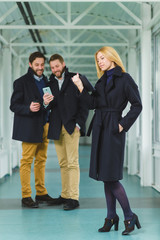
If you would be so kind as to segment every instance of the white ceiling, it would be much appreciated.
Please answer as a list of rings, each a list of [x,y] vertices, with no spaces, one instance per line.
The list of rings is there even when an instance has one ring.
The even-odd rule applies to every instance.
[[[101,47],[107,45],[115,47],[120,53],[124,52],[128,48],[130,40],[130,31],[136,31],[137,38],[140,34],[140,31],[142,27],[141,12],[141,5],[143,1],[125,1],[70,1],[60,0],[58,1],[32,1],[24,2],[22,1],[18,3],[15,1],[0,1],[0,41],[1,47],[5,45],[9,45],[15,55],[21,56],[24,61],[32,51],[37,51],[37,47],[48,56],[48,57],[54,53],[58,53],[63,55],[70,70],[82,72],[88,75],[92,78],[95,74],[94,53]],[[146,3],[154,6],[158,1]]]

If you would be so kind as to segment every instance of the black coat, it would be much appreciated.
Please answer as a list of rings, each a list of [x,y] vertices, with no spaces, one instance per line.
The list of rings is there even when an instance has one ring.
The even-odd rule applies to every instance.
[[[13,86],[13,93],[11,97],[10,109],[16,114],[14,114],[13,135],[13,139],[25,142],[35,143],[42,142],[44,120],[46,112],[46,111],[43,107],[43,101],[39,91],[36,85],[35,80],[33,77],[33,69],[29,68],[27,73],[19,78],[20,79],[15,80]],[[41,105],[41,109],[37,112],[31,112],[30,109],[30,105],[32,101],[38,101]],[[47,80],[45,76],[44,75],[44,80],[47,85]]]
[[[97,82],[95,86],[95,91],[90,95],[84,90],[80,96],[80,98],[87,103],[90,109],[96,109],[93,121],[92,144],[91,154],[90,169],[89,175],[92,178],[103,181],[114,181],[119,180],[123,178],[124,146],[125,148],[125,134],[136,120],[142,109],[142,106],[138,88],[134,81],[128,73],[123,73],[120,67],[117,66],[114,71],[112,80],[106,86],[106,74],[103,75]],[[122,117],[122,111],[126,108],[128,101],[131,104],[130,109],[126,115]],[[122,125],[124,129],[120,134],[118,124]]]
[[[81,136],[85,136],[85,124],[88,114],[88,108],[82,102],[79,98],[78,93],[79,92],[77,88],[73,83],[71,78],[76,74],[74,73],[68,72],[67,68],[66,67],[64,81],[61,90],[59,90],[58,82],[53,74],[51,75],[49,85],[54,96],[54,100],[50,104],[49,108],[51,108],[50,119],[50,124],[49,128],[48,137],[50,139],[58,140],[60,136],[61,129],[63,124],[66,130],[69,134],[73,134],[76,124],[77,123],[78,123],[80,127]]]

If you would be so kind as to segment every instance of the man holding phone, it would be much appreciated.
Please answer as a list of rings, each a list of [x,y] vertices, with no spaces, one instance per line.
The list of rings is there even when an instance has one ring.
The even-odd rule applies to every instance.
[[[45,187],[45,167],[47,156],[48,138],[47,140],[48,128],[48,121],[49,113],[43,106],[43,89],[47,84],[47,78],[43,75],[45,62],[45,58],[43,54],[39,52],[35,52],[30,55],[29,60],[29,68],[27,73],[18,79],[14,81],[13,88],[13,93],[11,99],[10,109],[14,112],[13,139],[17,140],[22,141],[22,158],[20,164],[20,176],[22,188],[22,206],[30,208],[37,208],[39,203],[45,202],[48,203],[52,202],[54,199],[49,196]],[[35,202],[31,197],[31,187],[30,183],[31,171],[31,165],[35,157],[34,167],[35,183],[36,193]],[[49,99],[54,99],[51,95]]]
[[[85,122],[87,118],[88,114],[88,110],[84,104],[79,100],[77,87],[75,87],[71,79],[75,74],[68,71],[65,64],[63,57],[58,54],[51,55],[50,61],[49,61],[52,73],[50,77],[49,86],[51,90],[55,100],[50,99],[50,94],[46,93],[43,98],[46,105],[49,104],[48,108],[51,109],[49,130],[48,137],[49,139],[53,139],[55,146],[58,158],[61,171],[61,175],[62,189],[61,194],[59,198],[55,199],[54,204],[64,204],[63,209],[66,210],[73,210],[79,206],[79,182],[80,178],[79,163],[79,155],[78,151],[79,145],[79,137],[85,135]],[[84,77],[83,75],[83,79],[88,80]],[[79,76],[82,78],[82,75]]]

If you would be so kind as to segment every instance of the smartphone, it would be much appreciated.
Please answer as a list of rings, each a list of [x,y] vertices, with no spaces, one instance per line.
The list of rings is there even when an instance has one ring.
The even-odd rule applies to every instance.
[[[53,95],[52,94],[50,87],[47,87],[43,88],[44,95],[46,93]]]

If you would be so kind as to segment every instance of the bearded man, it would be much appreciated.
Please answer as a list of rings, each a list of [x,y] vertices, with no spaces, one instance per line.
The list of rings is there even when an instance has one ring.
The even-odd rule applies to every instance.
[[[88,114],[88,110],[81,100],[79,98],[79,94],[78,89],[73,83],[72,78],[75,74],[68,71],[66,65],[62,56],[58,54],[55,54],[51,56],[49,61],[52,73],[50,77],[50,80],[48,85],[51,89],[54,99],[50,99],[50,95],[46,93],[44,96],[44,102],[47,106],[49,103],[48,109],[51,109],[50,120],[50,124],[49,129],[48,138],[54,140],[55,147],[61,171],[61,175],[62,189],[61,194],[59,198],[55,199],[57,205],[64,204],[63,209],[66,210],[73,210],[79,206],[79,184],[80,178],[79,159],[79,155],[78,151],[79,147],[79,137],[85,135],[85,124]],[[86,79],[85,76],[80,75],[81,78]]]
[[[14,81],[13,88],[13,93],[11,99],[10,109],[14,112],[13,139],[20,141],[22,141],[22,158],[20,164],[20,176],[22,188],[22,206],[30,208],[37,208],[39,203],[44,202],[51,203],[54,199],[49,196],[45,187],[45,167],[47,156],[47,149],[49,140],[47,139],[48,131],[48,125],[49,113],[43,106],[43,89],[47,84],[47,79],[43,73],[45,65],[45,58],[43,54],[39,52],[35,52],[30,55],[29,60],[29,65],[28,72],[24,75]],[[35,157],[34,165],[35,185],[36,190],[36,194],[35,201],[31,198],[31,194],[32,194],[30,181],[31,173],[31,165]]]

